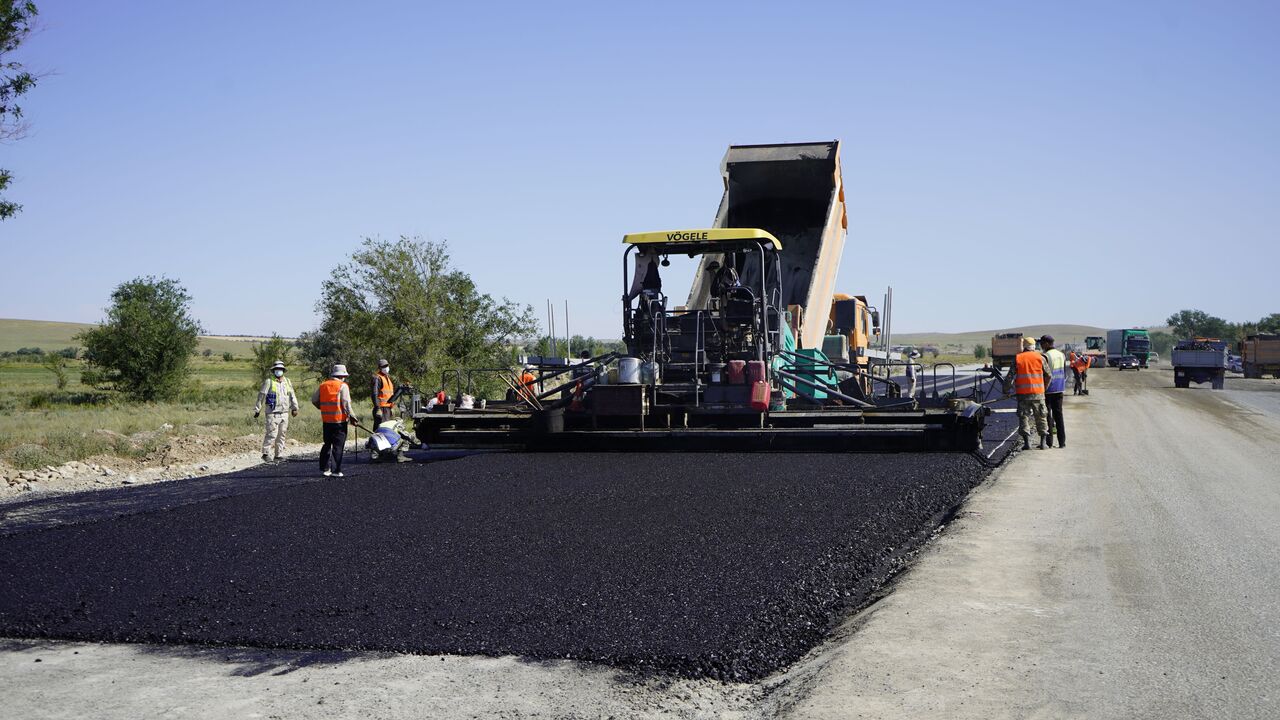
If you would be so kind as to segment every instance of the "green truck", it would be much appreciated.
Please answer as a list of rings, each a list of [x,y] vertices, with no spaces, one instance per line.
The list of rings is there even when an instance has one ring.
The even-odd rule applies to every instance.
[[[1106,348],[1107,363],[1109,367],[1117,367],[1122,356],[1132,356],[1136,358],[1141,369],[1147,367],[1150,354],[1150,338],[1147,330],[1136,328],[1111,330],[1107,331]]]

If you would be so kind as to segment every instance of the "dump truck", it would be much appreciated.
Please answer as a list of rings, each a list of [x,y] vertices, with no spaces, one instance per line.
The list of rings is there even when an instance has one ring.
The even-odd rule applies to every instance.
[[[989,410],[971,400],[903,397],[895,381],[871,375],[856,348],[878,324],[864,298],[835,296],[834,285],[847,230],[838,141],[817,143],[730,146],[721,164],[723,193],[713,226],[627,234],[622,237],[621,320],[625,352],[604,354],[568,368],[536,367],[538,391],[467,408],[449,405],[413,412],[418,439],[438,447],[507,447],[535,451],[733,451],[976,450]],[[697,258],[693,281],[683,305],[666,293],[658,277],[670,256]],[[854,348],[846,360],[839,349],[852,338]]]
[[[1238,344],[1244,376],[1248,378],[1261,378],[1266,374],[1280,379],[1280,334],[1256,334],[1248,336]]]
[[[1005,369],[1012,365],[1016,357],[1022,351],[1022,344],[1023,334],[1019,332],[1007,332],[994,335],[991,340],[991,356],[994,367],[1001,370]]]
[[[1145,368],[1148,364],[1150,348],[1150,338],[1147,330],[1139,328],[1108,330],[1106,341],[1106,357],[1108,366],[1117,367],[1122,356],[1132,356],[1136,358],[1140,367]]]
[[[1223,389],[1227,363],[1227,353],[1228,343],[1216,338],[1194,338],[1179,341],[1172,350],[1171,361],[1173,366],[1175,386],[1179,388],[1187,388],[1192,383],[1200,384],[1210,381],[1214,390]]]

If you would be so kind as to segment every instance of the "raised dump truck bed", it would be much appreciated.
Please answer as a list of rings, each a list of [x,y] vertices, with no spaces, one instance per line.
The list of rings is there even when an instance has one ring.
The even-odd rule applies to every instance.
[[[799,345],[808,348],[822,348],[847,230],[847,214],[844,198],[838,141],[812,143],[730,146],[721,164],[724,189],[713,227],[721,228],[761,228],[781,241],[781,308],[813,313],[813,317],[797,318]],[[722,255],[706,255],[696,271],[687,304],[688,308],[705,308],[712,302],[710,263],[725,264]],[[740,272],[743,286],[758,284],[759,266],[749,257]]]

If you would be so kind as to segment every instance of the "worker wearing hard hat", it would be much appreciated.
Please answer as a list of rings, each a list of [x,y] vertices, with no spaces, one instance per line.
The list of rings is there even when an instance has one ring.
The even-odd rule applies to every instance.
[[[1019,429],[1023,442],[1023,449],[1030,449],[1030,436],[1033,429],[1040,437],[1039,449],[1045,449],[1047,445],[1048,427],[1044,397],[1045,389],[1051,379],[1047,365],[1043,356],[1035,350],[1036,342],[1033,338],[1024,337],[1022,341],[1022,351],[1015,358],[1014,362],[1004,380],[1006,392],[1011,385],[1017,398],[1017,411],[1019,419]]]
[[[372,377],[371,395],[373,406],[372,415],[376,424],[393,420],[394,412],[394,401],[396,386],[389,374],[390,370],[389,362],[385,359],[380,359],[378,363],[378,371]]]
[[[352,413],[349,389],[345,381],[349,375],[344,364],[335,364],[332,369],[329,378],[320,384],[311,399],[312,404],[320,410],[323,427],[323,442],[320,453],[320,470],[324,476],[343,477],[342,463],[346,440],[348,422],[360,422]]]
[[[1054,338],[1046,334],[1038,340],[1051,378],[1046,386],[1044,397],[1047,413],[1047,423],[1050,431],[1049,446],[1053,447],[1053,437],[1057,438],[1058,447],[1065,447],[1065,424],[1063,414],[1063,396],[1065,389],[1066,356],[1054,347]]]
[[[914,397],[916,392],[918,378],[917,361],[921,356],[920,352],[913,349],[908,353],[908,359],[905,370],[909,385],[908,393],[908,397]]]
[[[299,405],[290,381],[285,375],[287,369],[283,361],[277,359],[270,369],[271,373],[263,382],[254,409],[254,418],[258,418],[264,407],[267,413],[265,424],[265,432],[262,447],[262,462],[279,461],[284,451],[290,416],[297,416]]]

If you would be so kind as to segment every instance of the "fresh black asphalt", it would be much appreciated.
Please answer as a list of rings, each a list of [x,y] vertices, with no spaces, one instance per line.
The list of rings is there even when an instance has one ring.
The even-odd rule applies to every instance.
[[[983,464],[964,454],[700,454],[487,454],[425,464],[352,465],[347,478],[301,481],[315,472],[311,460],[274,467],[273,485],[213,499],[11,533],[0,538],[0,636],[19,637],[521,656],[534,659],[570,658],[697,677],[746,680],[762,677],[792,662],[820,641],[852,609],[864,603],[985,474]]]

